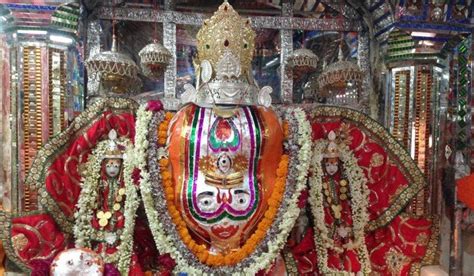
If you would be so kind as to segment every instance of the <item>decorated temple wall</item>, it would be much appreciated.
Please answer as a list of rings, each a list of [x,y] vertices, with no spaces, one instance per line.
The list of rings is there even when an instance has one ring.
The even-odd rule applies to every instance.
[[[32,41],[18,41],[16,36],[9,35],[5,41],[3,55],[9,57],[9,61],[2,64],[7,73],[2,74],[2,115],[2,128],[5,132],[2,155],[5,162],[2,162],[5,192],[4,208],[27,211],[36,209],[36,192],[31,190],[23,184],[37,152],[49,138],[65,129],[71,120],[84,109],[84,94],[80,69],[81,57],[76,49],[70,51],[64,46]],[[10,84],[9,91],[5,90],[5,85]],[[8,187],[12,187],[10,193]]]
[[[1,143],[0,160],[1,167],[0,170],[0,199],[1,205],[4,210],[11,210],[11,146],[10,107],[10,81],[9,74],[10,70],[9,61],[10,63],[9,54],[9,50],[7,45],[5,42],[5,36],[0,36],[0,72],[2,72],[0,79],[0,102],[2,106],[0,116],[0,139]]]
[[[347,1],[340,5],[330,1],[323,1],[329,13],[318,18],[305,18],[305,5],[286,1],[272,1],[280,8],[266,15],[254,15],[252,11],[246,10],[257,33],[257,40],[252,72],[260,86],[269,85],[273,87],[272,101],[278,110],[284,104],[316,103],[350,107],[369,114],[383,123],[394,137],[409,153],[425,176],[428,184],[409,205],[409,213],[418,216],[439,215],[442,233],[440,243],[440,263],[446,270],[459,271],[463,268],[465,276],[474,272],[473,233],[467,230],[474,220],[474,215],[458,202],[456,196],[455,180],[469,174],[473,165],[471,108],[473,83],[472,1],[400,1],[394,6],[387,1],[364,1],[368,9],[356,11],[357,1]],[[196,54],[196,32],[209,13],[205,8],[195,10],[175,4],[180,1],[167,0],[155,7],[150,1],[124,1],[121,6],[113,7],[114,1],[105,1],[90,17],[85,19],[84,49],[35,41],[22,42],[14,39],[0,39],[0,68],[3,72],[0,81],[0,100],[2,107],[0,122],[0,141],[3,147],[0,155],[3,208],[7,210],[35,210],[36,194],[23,185],[31,163],[40,147],[52,136],[62,131],[84,109],[86,90],[89,105],[102,96],[98,75],[89,72],[85,78],[83,60],[111,47],[111,33],[116,30],[120,49],[138,64],[139,60],[137,53],[155,37],[170,51],[172,57],[162,77],[152,80],[140,75],[141,88],[132,97],[141,103],[151,99],[163,99],[166,109],[177,110],[186,84],[197,84],[193,61]],[[318,77],[332,64],[338,61],[339,57],[357,65],[362,73],[356,88],[344,80],[346,86],[322,90]],[[287,63],[293,53],[305,47],[318,55],[319,60],[313,71],[299,74]],[[417,30],[434,36],[421,38],[414,34]],[[111,19],[120,21],[113,29]]]

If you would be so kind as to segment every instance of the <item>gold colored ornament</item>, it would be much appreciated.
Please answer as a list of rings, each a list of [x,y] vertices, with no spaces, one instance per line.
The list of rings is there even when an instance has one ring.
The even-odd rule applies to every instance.
[[[120,188],[118,192],[118,194],[123,196],[124,194],[125,196],[125,188]]]
[[[344,187],[345,185],[346,187],[348,183],[347,180],[343,179],[340,181],[340,185]]]
[[[147,45],[139,52],[140,60],[140,64],[144,75],[152,79],[157,80],[161,78],[166,68],[169,64],[172,57],[170,51],[161,44],[156,40],[154,40],[153,43]]]
[[[104,213],[104,218],[109,219],[110,219],[112,215],[110,211],[108,211]]]
[[[348,196],[346,194],[342,194],[339,196],[340,200],[343,200],[341,201],[347,200]]]
[[[104,218],[102,218],[99,220],[99,224],[101,227],[105,227],[108,223],[108,219]]]
[[[339,205],[333,205],[335,204],[331,205],[331,210],[332,208],[334,216],[336,219],[340,219],[341,217],[342,206],[338,204]]]
[[[288,65],[292,68],[295,75],[296,76],[300,77],[305,75],[316,71],[319,58],[314,54],[312,50],[304,48],[296,49],[288,58]]]
[[[348,190],[347,187],[344,186],[340,188],[340,192],[345,194],[345,192],[346,194]]]
[[[232,166],[230,170],[234,171],[230,173],[220,171],[217,165],[218,157],[210,155],[205,156],[200,160],[199,169],[204,175],[206,183],[213,186],[220,188],[227,188],[227,189],[241,185],[246,169],[248,165],[248,162],[245,156],[238,153],[235,157],[230,157]]]
[[[203,25],[197,35],[198,64],[207,59],[213,68],[217,68],[220,60],[225,52],[230,52],[236,57],[240,59],[241,69],[242,75],[246,75],[251,73],[251,66],[254,50],[255,31],[251,28],[249,20],[240,17],[239,15],[228,2],[224,2],[218,9],[210,19],[205,20]]]
[[[121,202],[123,199],[122,195],[119,195],[117,196],[115,201],[117,202]]]
[[[116,211],[120,210],[121,206],[119,203],[115,203],[113,207],[113,210]]]
[[[28,243],[28,238],[22,233],[18,233],[20,234],[15,235],[11,238],[13,247],[16,253],[23,251],[26,248]]]
[[[124,94],[138,91],[141,85],[139,78],[137,77],[138,67],[130,57],[118,51],[116,37],[113,33],[112,46],[110,51],[100,52],[90,57],[85,63],[89,74],[100,76],[100,81],[102,86],[106,93],[115,94]]]
[[[100,219],[102,219],[104,216],[104,212],[102,211],[100,211],[96,213],[96,217]]]

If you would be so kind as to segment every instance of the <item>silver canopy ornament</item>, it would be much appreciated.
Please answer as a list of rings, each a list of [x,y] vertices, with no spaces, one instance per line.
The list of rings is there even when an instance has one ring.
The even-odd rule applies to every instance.
[[[125,54],[118,52],[115,35],[113,35],[112,47],[110,51],[100,52],[89,58],[86,62],[86,66],[89,74],[96,75],[99,77],[102,90],[105,90],[105,94],[124,94],[137,92],[141,85],[140,81],[137,77],[138,67],[134,61],[130,57]]]
[[[288,63],[289,67],[293,69],[293,72],[296,78],[299,78],[306,74],[316,71],[319,58],[310,50],[305,48],[301,48],[294,51],[288,58]]]
[[[347,61],[343,60],[343,55],[342,50],[340,47],[338,61],[331,64],[325,68],[319,77],[318,80],[321,96],[345,94],[347,88],[360,88],[362,83],[363,74],[359,66],[351,61]]]
[[[140,64],[143,74],[147,77],[151,79],[156,80],[162,77],[166,68],[168,65],[172,57],[169,51],[162,45],[155,40],[153,43],[147,45],[139,52],[140,60]]]

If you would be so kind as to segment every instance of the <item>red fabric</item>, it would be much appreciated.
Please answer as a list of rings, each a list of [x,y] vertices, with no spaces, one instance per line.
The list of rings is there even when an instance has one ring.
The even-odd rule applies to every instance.
[[[372,270],[380,275],[409,275],[409,270],[413,264],[421,261],[426,252],[428,239],[431,235],[431,222],[426,219],[420,219],[397,216],[388,226],[379,229],[366,235],[366,244],[368,252],[372,252],[370,256],[370,260],[372,264]],[[297,265],[298,271],[301,275],[320,275],[318,270],[317,257],[315,249],[313,232],[311,228],[308,228],[306,235],[300,243],[291,249]],[[391,259],[395,256],[399,256],[400,271],[394,270],[390,265]],[[349,256],[352,262],[356,261],[355,256]],[[334,264],[329,267],[335,268]],[[392,254],[389,253],[392,249]],[[333,254],[329,259],[334,256]]]
[[[147,102],[147,108],[145,108],[149,111],[157,112],[162,110],[163,109],[163,105],[161,101],[159,100],[151,100]]]
[[[153,270],[157,268],[157,261],[159,266],[164,265],[169,265],[171,266],[166,268],[172,271],[175,265],[173,260],[172,264],[166,261],[166,257],[159,256],[153,237],[148,225],[148,221],[143,217],[137,217],[135,226],[134,237],[134,251],[139,259],[137,263],[141,267],[143,271],[148,271]],[[160,260],[166,262],[162,264],[161,265]]]
[[[71,143],[67,145],[64,151],[54,159],[52,165],[48,168],[46,180],[46,189],[50,195],[56,202],[66,216],[72,219],[80,192],[80,181],[81,177],[78,171],[78,166],[85,164],[91,151],[99,141],[107,139],[108,132],[113,128],[117,131],[119,137],[127,137],[133,141],[135,134],[135,126],[134,115],[130,113],[113,114],[108,110],[95,122],[91,126],[84,130],[84,134],[77,132],[78,137],[71,137]]]
[[[347,123],[351,142],[349,146],[358,161],[358,165],[363,169],[368,181],[367,185],[370,190],[369,201],[369,207],[370,220],[373,220],[380,216],[396,199],[396,195],[403,189],[408,188],[408,181],[403,175],[397,165],[401,166],[395,156],[388,156],[382,145],[371,139],[372,134],[365,130],[360,129],[358,126]],[[313,140],[326,139],[328,134],[332,130],[339,131],[341,126],[341,120],[336,120],[324,124],[316,123],[312,123],[313,133]],[[370,165],[377,159],[377,155],[382,157],[382,163],[378,166]]]
[[[402,191],[407,188],[410,182],[400,171],[405,165],[400,163],[397,156],[389,156],[382,141],[377,140],[377,136],[369,130],[354,124],[347,120],[342,124],[341,118],[318,118],[318,122],[312,122],[313,140],[326,139],[330,131],[335,131],[339,137],[345,135],[350,149],[356,158],[359,166],[363,171],[368,181],[367,185],[370,190],[368,211],[370,220],[375,220],[380,216],[397,200],[397,196]],[[426,253],[428,241],[431,234],[431,221],[427,219],[420,219],[408,218],[398,215],[386,226],[371,232],[366,233],[365,239],[373,271],[385,275],[408,275],[411,265],[415,262],[419,262]],[[312,229],[310,227],[302,241],[296,245],[292,240],[288,244],[293,246],[292,251],[298,266],[299,273],[303,275],[311,275],[318,274],[317,261]],[[348,270],[350,260],[352,271],[358,271],[360,267],[357,255],[349,250],[339,254],[328,250],[328,267],[335,269],[341,269]],[[342,201],[342,220],[345,225],[352,225],[351,208],[349,201]],[[325,208],[325,222],[329,227],[333,222],[332,213]],[[341,180],[340,170],[333,178],[337,181]]]
[[[61,231],[53,219],[48,214],[40,214],[38,215],[29,215],[12,219],[11,234],[13,246],[18,249],[17,254],[20,259],[25,263],[29,265],[34,261],[40,260],[51,261],[58,252],[68,247],[65,235]]]
[[[474,209],[474,174],[470,174],[472,175],[467,176],[456,181],[457,189],[457,198],[462,202],[468,207],[471,209]]]
[[[431,235],[431,221],[421,218],[421,219],[398,216],[386,227],[380,228],[366,236],[366,240],[367,246],[371,255],[372,269],[384,275],[408,275],[412,264],[422,261],[427,249],[427,244]],[[391,270],[390,264],[389,260],[396,257],[401,259],[397,260],[402,264],[400,272]],[[389,250],[392,250],[392,254],[390,254]]]

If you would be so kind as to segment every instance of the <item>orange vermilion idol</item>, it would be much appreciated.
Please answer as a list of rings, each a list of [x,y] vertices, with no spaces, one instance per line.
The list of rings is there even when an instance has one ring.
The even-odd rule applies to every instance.
[[[254,107],[235,107],[231,113],[223,115],[217,109],[201,107],[192,104],[187,106],[177,113],[170,126],[169,156],[173,193],[168,199],[173,198],[175,202],[167,202],[175,206],[179,212],[179,217],[174,218],[175,223],[181,218],[185,223],[190,237],[182,237],[185,242],[190,238],[194,241],[187,246],[204,245],[210,255],[223,258],[227,255],[238,255],[221,264],[237,262],[251,252],[238,252],[241,248],[250,249],[246,242],[252,238],[253,248],[256,242],[262,239],[275,216],[278,206],[269,207],[269,202],[273,205],[281,201],[286,178],[287,156],[283,156],[283,130],[276,115],[270,109]],[[219,261],[214,263],[210,257],[210,265],[218,265]]]

